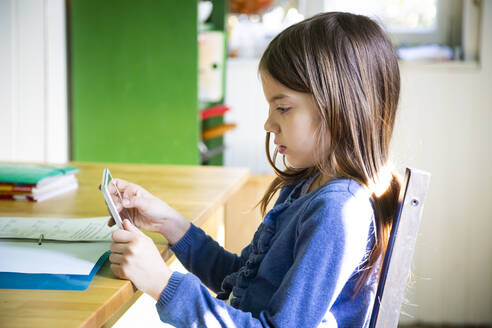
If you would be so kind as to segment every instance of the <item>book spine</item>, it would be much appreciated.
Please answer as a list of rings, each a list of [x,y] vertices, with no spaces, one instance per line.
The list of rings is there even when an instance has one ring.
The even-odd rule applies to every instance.
[[[30,192],[33,190],[34,186],[25,185],[5,184],[0,184],[0,191],[4,191],[21,192],[29,193]]]
[[[37,201],[31,196],[25,195],[0,195],[0,200],[4,200],[23,201],[29,201],[33,202]]]
[[[213,117],[219,116],[223,116],[230,108],[224,105],[217,105],[219,106],[215,106],[202,110],[199,114],[200,119],[202,120]]]
[[[0,195],[23,195],[30,194],[30,192],[26,192],[12,191],[4,191],[0,190]]]

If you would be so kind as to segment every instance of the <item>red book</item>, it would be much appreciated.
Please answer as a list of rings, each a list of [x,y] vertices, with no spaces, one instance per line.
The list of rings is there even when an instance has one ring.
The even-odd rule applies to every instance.
[[[36,201],[34,198],[26,196],[27,195],[14,195],[0,194],[0,200],[6,200],[25,201]]]
[[[220,105],[216,106],[210,107],[201,111],[199,115],[200,115],[200,119],[203,120],[211,117],[222,116],[228,111],[231,109],[227,106],[223,105]]]

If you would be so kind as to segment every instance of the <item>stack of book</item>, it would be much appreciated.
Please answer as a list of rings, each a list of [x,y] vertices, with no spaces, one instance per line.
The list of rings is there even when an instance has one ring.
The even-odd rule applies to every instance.
[[[74,173],[80,171],[76,167],[17,164],[0,164],[0,200],[14,200],[35,201],[40,202],[77,189],[78,183]]]

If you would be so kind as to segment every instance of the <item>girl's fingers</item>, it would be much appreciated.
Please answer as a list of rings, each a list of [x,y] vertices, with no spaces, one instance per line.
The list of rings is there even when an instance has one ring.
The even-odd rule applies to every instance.
[[[133,208],[138,207],[138,206],[140,202],[139,198],[135,197],[127,197],[127,195],[125,195],[125,197],[123,199],[122,206],[125,208]]]
[[[127,243],[133,240],[135,236],[135,233],[119,229],[119,230],[114,231],[112,234],[112,238],[115,242],[120,243]]]
[[[122,269],[121,265],[117,264],[112,264],[111,263],[110,268],[115,275],[120,278],[124,279],[128,279],[128,278],[124,273]]]
[[[118,243],[113,243],[110,245],[110,249],[112,253],[115,253],[124,254],[126,250],[126,244]]]
[[[108,184],[108,190],[114,201],[116,205],[122,203],[117,195],[117,188],[120,193],[123,199],[130,199],[135,197],[138,195],[139,187],[132,183],[116,178]]]
[[[112,264],[116,264],[121,265],[123,263],[124,259],[123,255],[119,253],[112,253],[109,257],[109,259]]]
[[[120,192],[123,192],[123,189],[117,185],[119,179],[117,179],[115,178],[110,181],[109,182],[106,187],[110,195],[112,196],[116,194],[116,189],[117,187]],[[121,182],[119,183],[123,185]]]
[[[114,178],[110,184],[108,185],[110,185],[112,189],[109,189],[114,192],[115,192],[115,185],[121,193],[125,193],[129,192],[132,193],[132,190],[135,189],[135,185],[134,184],[124,180],[118,178]],[[114,181],[114,185],[113,183]]]

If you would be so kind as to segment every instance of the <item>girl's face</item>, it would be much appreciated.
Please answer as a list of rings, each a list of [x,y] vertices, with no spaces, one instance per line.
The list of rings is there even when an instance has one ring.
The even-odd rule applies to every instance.
[[[260,72],[265,97],[269,105],[269,114],[263,128],[274,135],[274,142],[278,148],[278,152],[285,155],[289,165],[295,168],[307,168],[315,165],[314,154],[318,150],[315,141],[315,132],[319,125],[320,119],[314,98],[311,94],[294,91],[286,87],[276,80],[268,73],[268,72],[262,71]]]

